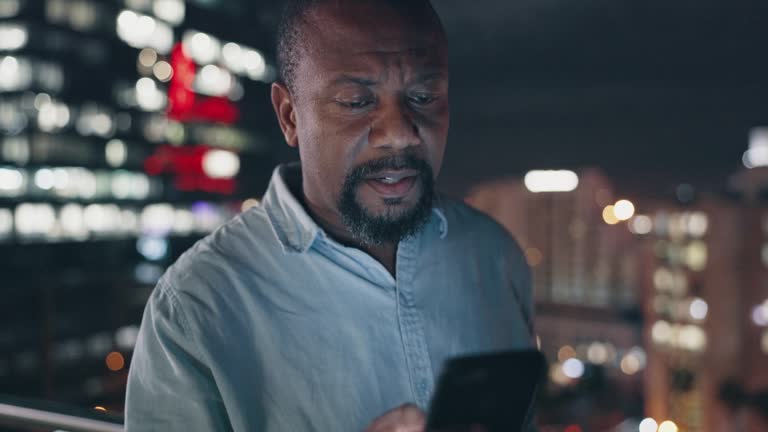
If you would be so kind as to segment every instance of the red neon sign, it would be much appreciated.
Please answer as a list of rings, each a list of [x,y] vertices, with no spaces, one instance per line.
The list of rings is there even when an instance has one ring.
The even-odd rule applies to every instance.
[[[181,43],[177,43],[172,50],[170,62],[174,72],[168,88],[169,107],[167,113],[168,118],[182,123],[193,122],[212,122],[230,125],[238,120],[240,113],[238,108],[225,97],[202,97],[194,93],[193,87],[197,66],[191,58],[184,53]],[[212,178],[206,174],[203,168],[204,156],[213,149],[207,145],[179,146],[164,145],[158,147],[152,155],[145,159],[144,164],[145,171],[150,175],[156,176],[164,174],[172,175],[175,187],[182,191],[200,191],[225,194],[234,194],[237,182],[232,178]]]
[[[181,122],[208,121],[229,124],[233,124],[238,120],[240,113],[238,108],[226,97],[200,97],[193,92],[193,84],[197,67],[193,60],[184,53],[181,43],[177,43],[174,47],[171,54],[171,65],[174,72],[170,82],[168,95],[169,101],[169,106],[167,114],[169,118]]]
[[[211,147],[202,145],[177,147],[169,145],[163,145],[158,147],[156,151],[144,161],[144,169],[149,175],[156,176],[164,174],[174,175],[174,185],[181,191],[200,191],[225,194],[234,194],[236,187],[236,181],[232,178],[212,178],[207,176],[203,168],[203,161],[207,152],[212,151]]]

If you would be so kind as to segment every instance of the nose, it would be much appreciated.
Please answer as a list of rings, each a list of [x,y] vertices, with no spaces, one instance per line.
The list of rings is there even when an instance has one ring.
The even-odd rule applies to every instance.
[[[375,148],[389,149],[395,152],[404,150],[409,147],[419,145],[420,141],[418,127],[413,117],[405,103],[392,101],[388,103],[381,103],[379,107],[379,114],[373,120],[369,134],[369,141]]]

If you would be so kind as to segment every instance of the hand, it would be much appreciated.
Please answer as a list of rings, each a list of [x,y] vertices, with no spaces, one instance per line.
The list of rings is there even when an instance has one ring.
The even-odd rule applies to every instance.
[[[471,425],[469,426],[465,426],[449,428],[446,429],[432,430],[431,429],[427,432],[488,432],[483,426],[479,425]]]
[[[414,404],[405,404],[387,412],[374,420],[365,430],[365,432],[425,432],[425,426],[426,420],[425,413]],[[473,425],[468,427],[461,427],[445,429],[429,432],[486,432],[485,428],[479,425]]]
[[[426,419],[424,412],[414,404],[404,404],[387,412],[374,420],[365,430],[365,432],[424,432]]]

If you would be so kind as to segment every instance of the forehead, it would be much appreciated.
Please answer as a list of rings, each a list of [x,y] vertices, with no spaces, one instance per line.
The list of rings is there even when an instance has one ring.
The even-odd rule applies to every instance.
[[[306,65],[309,74],[330,73],[334,71],[368,73],[388,67],[395,67],[413,72],[432,71],[442,72],[447,70],[447,45],[441,27],[431,16],[424,12],[409,14],[380,2],[358,1],[333,2],[314,8],[308,12],[303,34],[304,58],[298,63]]]

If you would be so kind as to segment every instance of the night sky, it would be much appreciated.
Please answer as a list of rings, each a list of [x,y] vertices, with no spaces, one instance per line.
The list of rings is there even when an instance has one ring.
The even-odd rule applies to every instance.
[[[752,126],[768,124],[768,25],[768,4],[764,2],[690,2],[589,0],[575,3],[558,0],[473,1],[437,0],[437,6],[448,30],[451,44],[454,122],[444,180],[450,188],[460,188],[479,179],[507,174],[520,174],[531,168],[598,166],[620,181],[637,184],[639,178],[655,177],[650,187],[683,181],[712,184],[724,183],[726,176],[741,167],[741,156],[748,146],[748,131]]]

